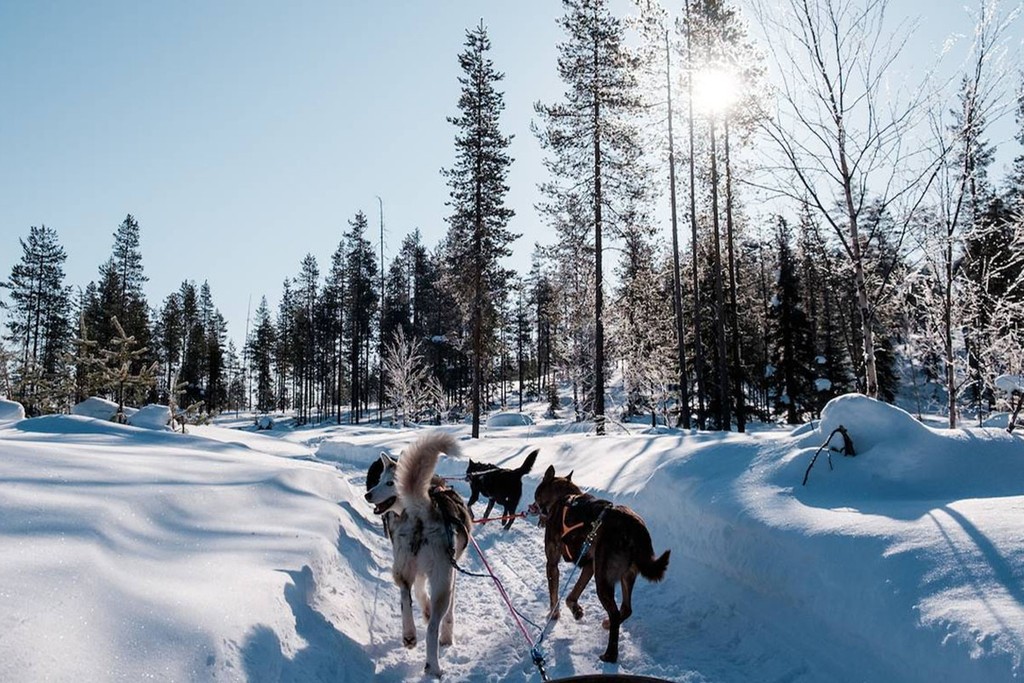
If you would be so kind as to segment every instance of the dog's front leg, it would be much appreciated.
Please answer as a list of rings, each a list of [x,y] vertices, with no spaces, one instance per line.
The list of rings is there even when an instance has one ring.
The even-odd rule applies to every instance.
[[[451,582],[454,578],[453,575],[446,585],[439,581],[439,586],[435,589],[431,582],[431,617],[427,627],[426,640],[426,651],[427,659],[425,667],[425,673],[440,678],[442,674],[438,659],[439,637],[440,625],[448,610],[451,599]],[[453,569],[450,574],[455,574]]]
[[[406,648],[413,648],[416,644],[417,639],[412,610],[412,591],[409,582],[404,580],[399,581],[400,593],[400,601],[402,617],[403,643]]]
[[[558,565],[559,559],[557,555],[552,559],[549,554],[547,561],[546,571],[549,593],[549,606],[550,604],[549,618],[554,619],[558,619],[560,615],[559,606],[557,602],[558,587],[559,581],[559,570]]]

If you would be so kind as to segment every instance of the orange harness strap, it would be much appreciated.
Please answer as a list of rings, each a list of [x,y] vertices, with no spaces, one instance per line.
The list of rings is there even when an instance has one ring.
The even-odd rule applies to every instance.
[[[573,504],[580,494],[575,495],[570,496],[568,502],[563,506],[562,519],[562,533],[561,537],[563,541],[567,535],[576,530],[585,526],[585,521],[570,525],[566,522],[566,517],[569,507]],[[563,542],[562,547],[562,554],[565,561],[573,561],[568,548]]]

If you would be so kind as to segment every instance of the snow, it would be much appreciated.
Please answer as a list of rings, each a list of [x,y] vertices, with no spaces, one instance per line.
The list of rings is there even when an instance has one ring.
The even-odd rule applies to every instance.
[[[826,378],[817,378],[814,382],[816,391],[821,392],[829,391],[832,387],[832,384],[830,380]]]
[[[486,426],[489,428],[534,425],[534,420],[530,415],[518,412],[500,412],[488,416],[486,420]]]
[[[74,415],[93,418],[107,421],[112,420],[118,409],[118,404],[113,401],[99,397],[90,397],[79,403],[74,405],[71,409],[71,414]],[[126,405],[123,410],[125,415],[129,417],[137,410]]]
[[[25,418],[25,414],[24,407],[18,402],[10,400],[4,398],[0,398],[0,423],[17,421]]]
[[[644,675],[691,683],[862,681],[1010,681],[1024,676],[1024,541],[1019,527],[1024,509],[1024,439],[995,429],[933,430],[896,408],[859,396],[842,396],[826,405],[818,425],[746,434],[659,430],[656,434],[595,437],[564,420],[506,427],[474,440],[465,424],[443,427],[460,438],[465,457],[514,468],[535,447],[541,454],[524,483],[523,508],[549,464],[598,495],[631,506],[648,522],[656,551],[673,550],[668,572],[662,583],[636,582],[633,616],[623,625],[618,665],[598,662],[607,638],[593,584],[583,594],[584,619],[563,615],[542,645],[552,679],[596,673]],[[0,424],[0,680],[207,681],[422,681],[423,622],[416,648],[402,648],[397,589],[390,580],[390,547],[363,497],[366,468],[383,450],[397,456],[421,431],[364,425],[294,428],[284,419],[270,432],[256,432],[252,415],[179,433],[130,427],[81,416],[50,416]],[[525,642],[490,580],[458,575],[456,641],[440,655],[450,681],[540,681]],[[542,530],[522,519],[506,532],[493,523],[476,527],[474,535],[516,607],[539,628],[547,602]],[[820,457],[806,486],[799,485],[810,458],[839,423],[848,428],[857,456],[833,455],[834,471]],[[465,460],[444,457],[437,470],[466,495]],[[484,567],[471,547],[461,564],[478,573]]]
[[[1024,392],[1024,379],[1019,375],[1002,374],[995,378],[995,386],[999,389],[1007,393]]]
[[[133,426],[151,429],[170,429],[169,424],[171,420],[171,416],[169,407],[165,405],[151,404],[145,406],[128,417],[128,424]]]

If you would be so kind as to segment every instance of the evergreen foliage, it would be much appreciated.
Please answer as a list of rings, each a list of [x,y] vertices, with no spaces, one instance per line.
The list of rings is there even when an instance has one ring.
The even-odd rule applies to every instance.
[[[482,20],[478,27],[466,32],[465,50],[459,55],[461,95],[458,102],[459,114],[448,119],[456,128],[454,166],[443,171],[450,190],[449,230],[445,240],[446,263],[445,280],[461,311],[463,328],[469,332],[468,348],[472,364],[470,405],[473,438],[479,437],[484,366],[493,346],[493,337],[498,326],[497,305],[508,285],[510,273],[499,261],[511,254],[510,245],[517,237],[506,228],[514,213],[505,204],[508,172],[513,159],[507,153],[511,138],[500,133],[499,120],[504,107],[503,93],[495,88],[505,76],[495,69],[489,56],[491,43]]]

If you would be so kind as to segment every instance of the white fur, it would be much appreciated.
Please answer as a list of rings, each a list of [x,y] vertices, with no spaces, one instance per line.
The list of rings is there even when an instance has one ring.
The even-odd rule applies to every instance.
[[[443,519],[431,503],[428,491],[439,456],[442,452],[451,455],[459,454],[458,444],[451,435],[441,432],[432,432],[420,438],[409,447],[399,460],[394,474],[398,500],[393,508],[402,512],[393,525],[392,547],[394,558],[392,572],[394,581],[400,587],[403,634],[405,647],[415,647],[416,631],[412,613],[412,592],[416,592],[424,616],[428,621],[426,636],[426,673],[439,677],[442,673],[438,661],[438,646],[453,643],[455,577],[448,546],[448,532]],[[454,556],[461,557],[469,538],[459,529],[455,536]],[[428,599],[423,586],[429,582],[430,594]]]

